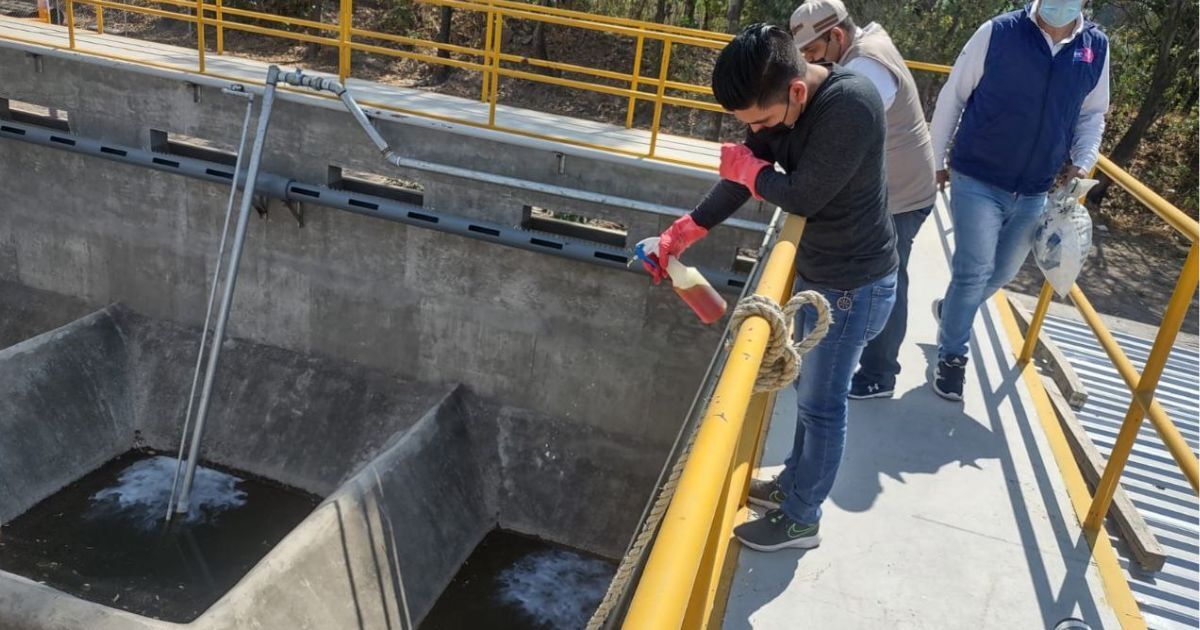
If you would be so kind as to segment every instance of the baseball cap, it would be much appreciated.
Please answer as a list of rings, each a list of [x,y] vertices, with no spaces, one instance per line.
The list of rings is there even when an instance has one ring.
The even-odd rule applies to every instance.
[[[849,17],[842,0],[808,0],[798,6],[790,17],[789,26],[797,48],[803,48]]]

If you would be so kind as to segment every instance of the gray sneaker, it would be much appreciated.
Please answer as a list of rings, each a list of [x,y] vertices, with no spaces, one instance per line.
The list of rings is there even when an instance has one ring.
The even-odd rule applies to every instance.
[[[745,546],[758,551],[769,552],[789,548],[811,549],[820,544],[819,523],[803,524],[793,521],[780,510],[770,510],[761,518],[747,522],[733,529],[733,533]]]
[[[776,477],[768,481],[752,479],[750,483],[748,500],[750,504],[755,505],[769,509],[779,509],[787,495],[781,490]]]

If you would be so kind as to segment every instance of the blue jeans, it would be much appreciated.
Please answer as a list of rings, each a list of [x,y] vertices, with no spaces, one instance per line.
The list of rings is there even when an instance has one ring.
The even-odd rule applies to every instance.
[[[966,357],[972,324],[979,307],[993,294],[1016,276],[1031,248],[1033,236],[1044,210],[1046,194],[1019,195],[952,171],[950,208],[954,230],[955,246],[952,262],[952,276],[943,301],[938,340],[940,358]]]
[[[798,412],[793,448],[777,481],[788,496],[780,507],[792,520],[806,524],[819,522],[821,506],[832,488],[845,445],[847,422],[847,400],[852,376],[864,346],[882,330],[887,321],[895,301],[897,274],[893,272],[881,279],[857,289],[844,291],[798,285],[799,290],[816,290],[825,296],[831,307],[831,324],[824,339],[803,358],[797,382]],[[816,323],[816,309],[806,305],[797,315],[797,334],[809,334]],[[839,309],[839,302],[848,309]]]
[[[900,259],[897,274],[895,303],[887,323],[879,334],[867,344],[862,353],[859,370],[854,380],[878,383],[885,389],[893,388],[901,367],[898,360],[898,353],[906,333],[908,309],[907,294],[909,279],[907,267],[915,237],[932,210],[931,206],[925,208],[892,215],[893,224],[897,235],[897,251]]]

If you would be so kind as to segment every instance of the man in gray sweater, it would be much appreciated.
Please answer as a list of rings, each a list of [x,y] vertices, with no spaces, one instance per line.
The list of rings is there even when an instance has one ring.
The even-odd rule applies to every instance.
[[[849,385],[864,346],[886,325],[895,297],[897,269],[896,237],[888,211],[884,172],[885,115],[880,96],[867,79],[834,65],[809,64],[800,58],[786,29],[761,24],[748,27],[720,52],[711,82],[716,100],[749,128],[744,144],[722,146],[720,180],[690,214],[679,219],[660,236],[658,264],[677,256],[754,196],[809,219],[796,255],[797,289],[818,291],[832,304],[830,332],[805,358],[797,381],[798,413],[793,449],[777,479],[751,483],[751,501],[770,508],[764,517],[739,526],[734,533],[748,547],[766,552],[790,547],[809,548],[817,546],[821,508],[833,484],[845,445]],[[798,334],[809,334],[818,314],[806,306],[797,317]],[[666,264],[646,267],[660,281]]]

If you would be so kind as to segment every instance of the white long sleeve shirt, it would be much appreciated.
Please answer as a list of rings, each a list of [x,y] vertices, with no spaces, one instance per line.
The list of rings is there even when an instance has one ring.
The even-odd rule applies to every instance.
[[[932,120],[931,135],[935,161],[938,169],[945,169],[947,148],[957,129],[962,112],[968,99],[981,80],[992,33],[992,20],[981,25],[964,47],[954,65],[947,82],[940,92]],[[1105,116],[1109,108],[1110,98],[1109,65],[1111,50],[1105,57],[1100,77],[1096,85],[1083,101],[1074,132],[1074,138],[1070,153],[1072,163],[1086,172],[1094,166],[1098,158],[1101,140],[1105,126]],[[1056,42],[1039,26],[1039,30],[1050,47],[1052,55],[1056,55],[1083,31],[1084,22],[1082,18],[1077,20],[1075,30],[1062,41]],[[1034,10],[1028,18],[1036,23]]]
[[[885,111],[889,109],[893,103],[899,88],[898,81],[884,65],[874,59],[864,56],[860,56],[846,62],[843,66],[860,74],[867,78],[875,87],[882,99]],[[863,34],[863,29],[856,27],[854,39],[860,38]]]

